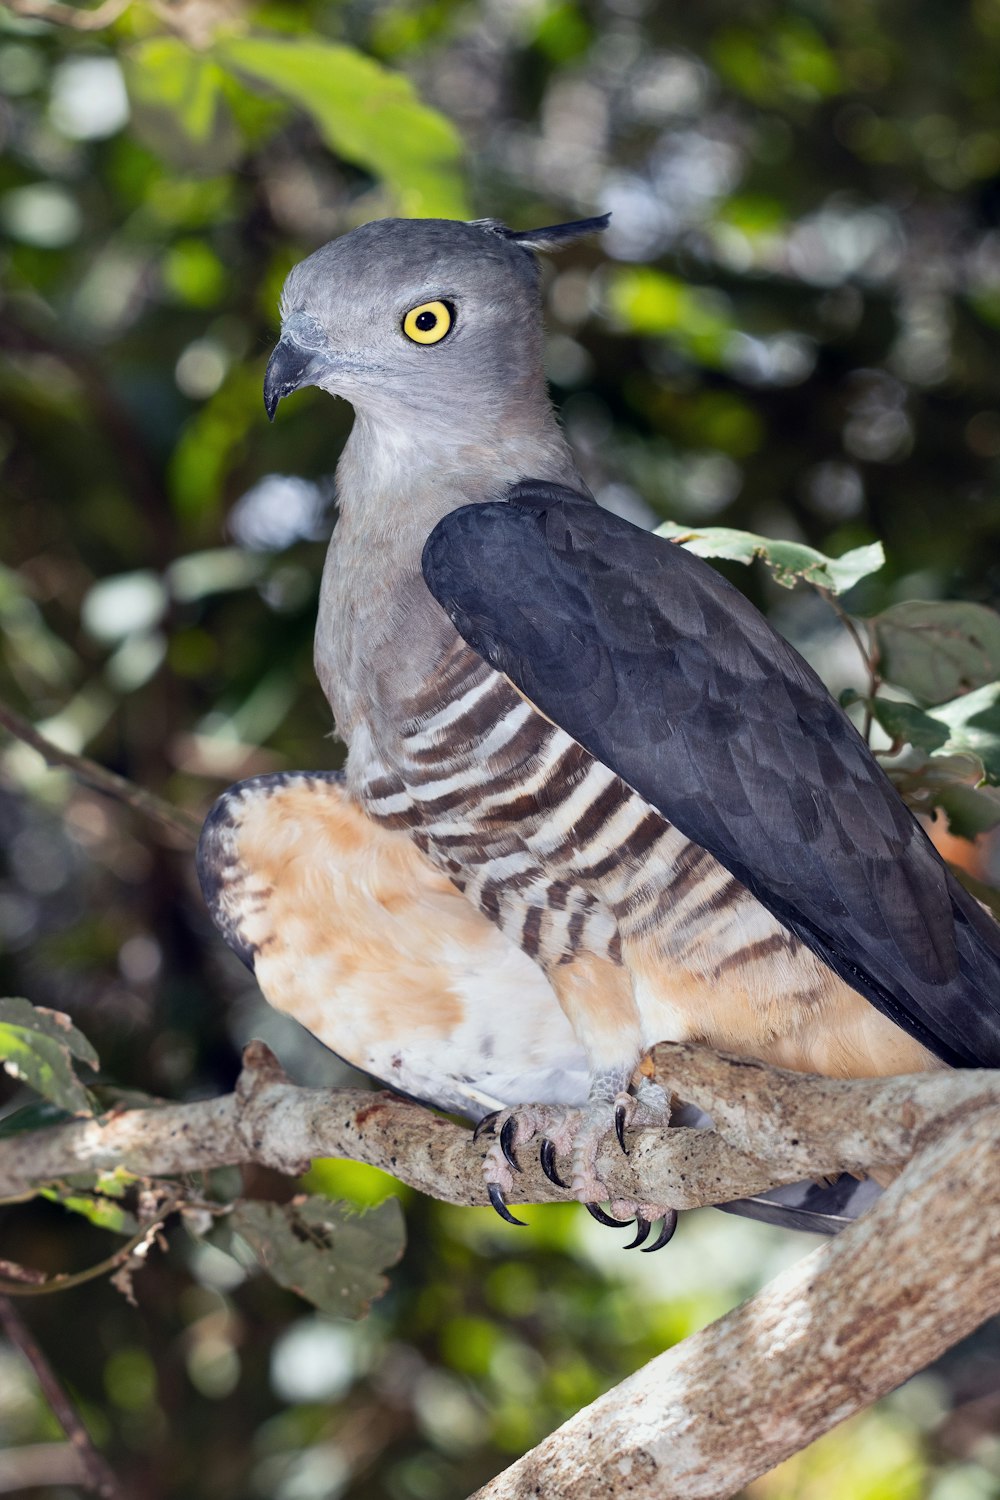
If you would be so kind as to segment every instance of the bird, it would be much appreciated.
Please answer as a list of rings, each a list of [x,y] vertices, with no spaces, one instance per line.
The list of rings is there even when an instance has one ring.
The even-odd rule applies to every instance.
[[[208,817],[197,855],[204,897],[224,937],[254,971],[265,996],[350,1062],[422,1101],[464,1114],[492,1139],[483,1159],[490,1200],[504,1218],[523,1149],[536,1142],[543,1169],[607,1224],[636,1223],[635,1247],[661,1249],[677,1224],[671,1205],[614,1201],[598,1173],[598,1148],[612,1130],[625,1150],[631,1128],[677,1123],[669,1092],[650,1077],[647,1054],[660,1041],[693,1041],[795,1070],[846,1078],[1000,1063],[1000,928],[954,877],[854,726],[814,672],[734,585],[689,551],[599,507],[583,478],[546,391],[539,257],[606,228],[608,215],[520,232],[496,220],[384,219],[357,226],[294,266],[281,293],[281,331],[263,381],[267,416],[290,394],[312,385],[353,405],[355,421],[336,467],[337,519],[322,576],[314,664],[347,755],[343,770],[259,776],[225,792]],[[736,1209],[802,1227],[839,1228],[857,1212],[849,1189],[804,1185]]]

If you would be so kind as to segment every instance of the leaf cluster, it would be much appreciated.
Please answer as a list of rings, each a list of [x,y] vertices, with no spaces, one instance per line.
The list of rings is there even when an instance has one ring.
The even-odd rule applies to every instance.
[[[890,742],[877,750],[903,796],[917,812],[943,811],[953,835],[970,840],[1000,825],[1000,671],[1000,614],[975,602],[903,601],[860,621],[861,635],[837,604],[837,610],[859,648],[869,681],[868,694],[849,689],[841,696],[845,707],[863,706],[866,732],[877,722]],[[880,542],[860,547],[832,559],[801,543],[779,541],[725,527],[693,530],[668,521],[657,530],[702,557],[747,563],[760,558],[778,584],[789,589],[804,581],[831,601],[882,568],[886,562]]]

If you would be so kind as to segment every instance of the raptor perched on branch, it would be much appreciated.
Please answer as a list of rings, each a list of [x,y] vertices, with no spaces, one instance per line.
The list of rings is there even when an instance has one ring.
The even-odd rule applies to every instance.
[[[325,567],[316,639],[316,668],[348,751],[345,773],[262,777],[231,789],[210,814],[199,853],[204,891],[224,935],[254,969],[266,997],[353,1063],[415,1096],[492,1123],[497,1138],[485,1161],[492,1201],[502,1214],[520,1146],[538,1137],[545,1170],[595,1205],[607,1198],[594,1163],[605,1132],[669,1119],[669,1100],[642,1072],[643,1055],[657,1040],[696,1040],[800,1070],[851,1077],[1000,1062],[1000,929],[954,879],[818,677],[742,596],[699,558],[598,508],[581,478],[545,393],[537,254],[604,227],[603,218],[520,233],[498,223],[388,220],[369,224],[321,248],[291,271],[282,296],[282,331],[264,380],[268,415],[285,395],[310,384],[351,401],[357,418],[337,468],[339,518]],[[635,1204],[639,1244],[659,1217],[664,1243],[674,1222],[668,1204]]]

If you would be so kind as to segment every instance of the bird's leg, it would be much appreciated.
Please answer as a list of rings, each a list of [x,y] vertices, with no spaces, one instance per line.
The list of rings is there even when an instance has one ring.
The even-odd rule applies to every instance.
[[[516,1154],[517,1149],[541,1135],[540,1159],[547,1176],[560,1187],[568,1188],[570,1184],[561,1179],[554,1166],[557,1143],[566,1139],[571,1145],[572,1133],[566,1138],[565,1133],[580,1111],[564,1106],[524,1105],[499,1110],[483,1118],[474,1129],[474,1140],[488,1133],[494,1138],[483,1158],[483,1169],[491,1202],[498,1213],[508,1222],[519,1224],[523,1223],[512,1215],[506,1204],[505,1196],[513,1187],[516,1174],[522,1170]]]
[[[634,1219],[638,1230],[631,1246],[643,1245],[654,1222],[662,1220],[662,1230],[650,1250],[666,1243],[677,1221],[673,1210],[659,1205],[612,1202],[613,1219],[599,1205],[608,1200],[608,1192],[596,1169],[601,1142],[613,1128],[624,1151],[628,1127],[669,1123],[669,1101],[663,1090],[635,1073],[643,1053],[642,1032],[629,972],[608,959],[583,952],[572,961],[546,970],[559,1000],[592,1066],[588,1103],[581,1110],[531,1106],[501,1111],[492,1120],[497,1139],[484,1164],[491,1201],[501,1216],[511,1219],[503,1194],[511,1189],[517,1169],[516,1148],[540,1134],[540,1161],[546,1175],[560,1186],[569,1186],[596,1219],[613,1227],[623,1227]],[[559,1171],[556,1157],[569,1158],[570,1170]]]
[[[625,1133],[627,1129],[668,1125],[670,1118],[669,1096],[659,1086],[642,1077],[630,1088],[630,1075],[618,1069],[594,1074],[588,1104],[579,1114],[572,1140],[572,1188],[576,1196],[586,1202],[591,1211],[610,1196],[596,1167],[599,1150],[609,1130],[613,1128],[622,1150],[627,1154],[628,1148]],[[612,1199],[609,1205],[613,1223],[636,1222],[638,1233],[633,1245],[643,1244],[654,1221],[663,1220],[663,1238],[657,1241],[656,1248],[665,1243],[676,1222],[674,1211],[664,1206]],[[600,1211],[593,1215],[606,1223],[609,1218]]]
[[[625,1129],[669,1124],[670,1112],[669,1097],[659,1086],[642,1077],[630,1090],[631,1070],[617,1068],[598,1072],[593,1078],[587,1105],[581,1109],[534,1105],[505,1109],[486,1117],[477,1128],[476,1137],[490,1130],[495,1138],[483,1161],[492,1206],[509,1222],[522,1223],[511,1214],[505,1199],[521,1169],[516,1149],[541,1136],[540,1157],[544,1173],[558,1185],[569,1188],[595,1218],[611,1227],[625,1227],[634,1220],[638,1231],[627,1248],[659,1249],[669,1241],[676,1223],[676,1212],[665,1206],[611,1200],[611,1215],[599,1206],[610,1196],[597,1170],[597,1153],[612,1128],[626,1153]],[[652,1245],[644,1245],[653,1224],[662,1220],[661,1231]],[[558,1171],[557,1157],[569,1158],[569,1181]]]

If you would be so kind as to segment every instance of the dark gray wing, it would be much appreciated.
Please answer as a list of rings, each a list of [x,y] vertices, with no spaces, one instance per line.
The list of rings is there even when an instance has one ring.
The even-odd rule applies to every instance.
[[[717,1206],[721,1211],[785,1228],[832,1236],[847,1227],[876,1202],[883,1190],[871,1178],[860,1181],[846,1173],[827,1186],[807,1181],[771,1190],[752,1197]]]
[[[514,487],[505,501],[460,508],[441,520],[424,547],[423,576],[461,635],[532,702],[747,886],[759,901],[861,994],[951,1065],[1000,1065],[1000,928],[954,879],[858,734],[812,670],[736,589],[692,553],[608,513],[570,489],[528,480]]]

